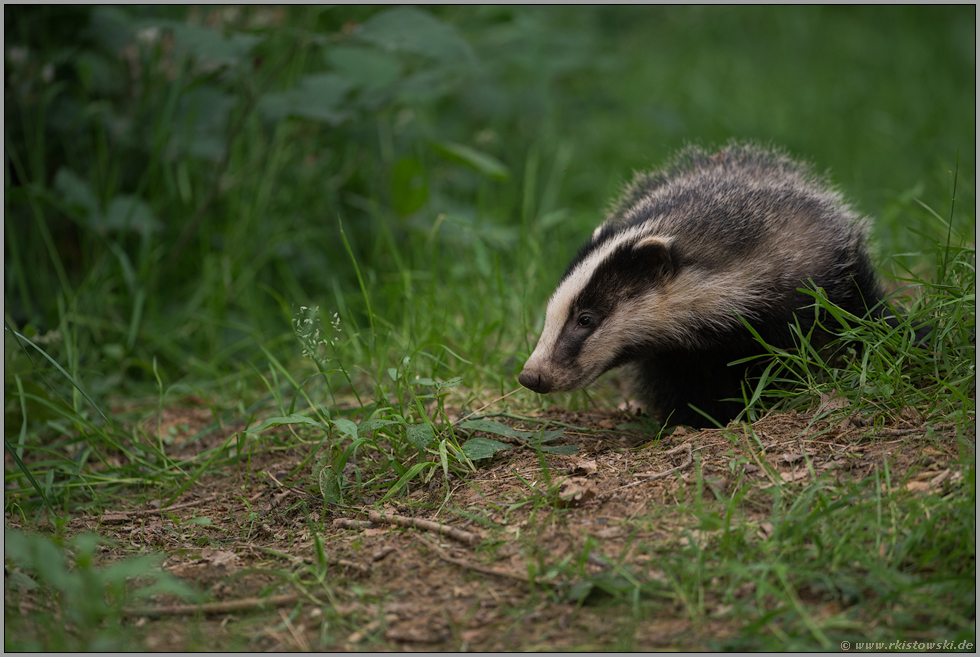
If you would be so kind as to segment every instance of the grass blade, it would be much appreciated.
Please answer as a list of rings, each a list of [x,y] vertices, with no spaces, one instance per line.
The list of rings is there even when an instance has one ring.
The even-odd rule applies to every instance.
[[[5,448],[13,458],[17,466],[25,475],[33,487],[37,492],[52,515],[56,515],[55,511],[43,491],[40,485],[15,450],[10,444],[8,440],[4,437]]]
[[[100,414],[107,424],[112,424],[109,418],[101,409],[98,405],[77,382],[58,362],[32,341],[12,329],[7,321],[4,322],[6,329],[12,333],[24,349],[30,359],[30,356],[24,344],[25,342],[33,347],[58,369],[78,391],[93,407]],[[31,358],[32,364],[41,375],[40,370]]]

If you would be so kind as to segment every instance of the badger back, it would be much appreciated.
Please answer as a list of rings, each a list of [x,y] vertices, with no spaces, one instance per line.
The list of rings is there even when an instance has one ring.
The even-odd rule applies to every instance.
[[[754,340],[741,321],[752,323],[768,339],[779,341],[793,315],[809,298],[798,289],[811,283],[825,289],[832,300],[859,313],[867,295],[875,296],[874,275],[865,248],[865,223],[822,178],[780,152],[750,145],[733,144],[713,156],[698,148],[685,149],[664,171],[637,175],[569,266],[549,302],[542,334],[519,379],[523,385],[539,392],[581,389],[607,370],[660,350],[702,350]]]

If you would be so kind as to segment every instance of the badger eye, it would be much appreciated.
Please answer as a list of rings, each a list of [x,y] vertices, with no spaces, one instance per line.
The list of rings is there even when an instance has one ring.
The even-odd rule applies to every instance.
[[[584,314],[579,317],[578,322],[578,326],[585,328],[589,327],[593,325],[593,319],[590,315]]]

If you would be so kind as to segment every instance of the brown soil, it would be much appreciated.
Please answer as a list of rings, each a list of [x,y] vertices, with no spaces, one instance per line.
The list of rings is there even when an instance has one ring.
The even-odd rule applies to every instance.
[[[856,419],[814,420],[814,414],[773,415],[752,424],[696,432],[680,429],[655,444],[638,432],[615,429],[632,420],[622,412],[570,412],[554,407],[543,414],[551,420],[602,431],[588,434],[567,430],[563,440],[580,446],[575,456],[542,455],[524,446],[501,452],[464,479],[436,477],[383,508],[385,522],[369,522],[368,511],[324,507],[307,481],[310,465],[289,480],[288,475],[309,454],[294,450],[255,452],[246,468],[207,474],[163,512],[155,507],[120,509],[69,521],[69,533],[95,532],[119,542],[101,556],[107,561],[146,551],[165,553],[164,569],[208,593],[209,605],[190,614],[174,600],[153,599],[146,608],[130,610],[148,649],[357,650],[379,649],[440,650],[587,649],[615,645],[618,630],[628,631],[636,650],[697,649],[737,631],[717,601],[705,600],[706,614],[697,621],[677,605],[636,626],[621,606],[560,602],[567,578],[544,581],[542,570],[566,560],[581,560],[587,541],[594,547],[582,568],[594,575],[620,562],[657,579],[657,567],[643,547],[702,539],[692,518],[671,511],[697,491],[720,501],[752,481],[754,492],[776,485],[800,486],[824,475],[838,482],[864,478],[887,459],[892,481],[913,491],[936,491],[960,477],[954,425],[925,426],[916,418],[881,420],[868,427]],[[211,413],[199,408],[167,408],[160,421],[164,434],[174,437],[172,448],[188,454],[222,442],[240,427],[226,427],[197,441],[186,440],[211,423]],[[749,497],[738,522],[756,523],[764,538],[772,496],[759,494],[755,505]],[[396,527],[393,516],[429,521],[444,527]],[[326,527],[320,536],[326,561],[317,584],[318,552],[313,527]],[[17,526],[17,519],[8,514],[7,526]]]

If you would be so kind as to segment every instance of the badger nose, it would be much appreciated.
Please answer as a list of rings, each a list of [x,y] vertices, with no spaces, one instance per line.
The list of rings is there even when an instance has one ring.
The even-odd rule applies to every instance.
[[[547,382],[537,372],[525,369],[518,377],[519,382],[525,387],[535,392],[543,394],[550,392],[550,387]]]

